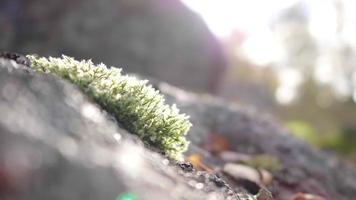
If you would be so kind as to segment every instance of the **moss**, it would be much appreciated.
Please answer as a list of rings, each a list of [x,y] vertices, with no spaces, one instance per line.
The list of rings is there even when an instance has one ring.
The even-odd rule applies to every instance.
[[[250,166],[258,169],[259,168],[265,169],[272,172],[280,170],[282,167],[281,163],[280,163],[279,159],[273,156],[265,154],[261,154],[263,155],[257,155],[255,156],[250,160],[245,163]]]
[[[320,137],[321,136],[317,134],[314,127],[309,123],[305,121],[295,120],[294,121],[290,121],[286,123],[287,128],[291,131],[293,135],[307,142],[311,145],[316,147],[320,147],[322,146],[322,142]]]
[[[95,65],[89,60],[78,61],[70,57],[62,56],[62,58],[44,57],[40,58],[35,56],[30,55],[26,57],[32,62],[31,67],[37,72],[54,74],[68,80],[79,87],[84,92],[93,99],[116,118],[123,126],[131,132],[138,135],[146,144],[158,149],[170,157],[177,159],[181,157],[183,152],[187,149],[189,142],[184,138],[191,125],[186,115],[180,114],[175,105],[171,106],[167,105],[162,95],[150,85],[147,85],[147,80],[139,80],[134,77],[121,74],[121,69],[112,67],[108,68],[103,64]]]

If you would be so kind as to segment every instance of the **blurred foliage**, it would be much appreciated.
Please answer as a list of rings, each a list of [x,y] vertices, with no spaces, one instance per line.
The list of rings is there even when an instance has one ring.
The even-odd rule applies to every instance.
[[[276,112],[281,118],[285,120],[287,127],[297,136],[307,141],[311,144],[322,149],[332,150],[347,155],[356,154],[356,132],[354,120],[356,117],[356,106],[351,99],[345,101],[341,101],[335,98],[331,93],[331,88],[317,84],[314,80],[310,79],[304,82],[301,86],[298,100],[293,103],[292,104],[278,107]]]
[[[337,152],[350,158],[356,158],[356,127],[350,128],[340,129],[335,132],[330,132],[326,134],[321,134],[315,131],[315,129],[312,124],[304,121],[290,121],[285,124],[295,136],[307,142],[312,145],[321,149],[327,150],[331,150]]]
[[[353,138],[356,133],[354,129],[356,116],[356,45],[354,37],[349,37],[351,33],[356,33],[356,29],[349,22],[355,22],[356,18],[351,8],[355,4],[350,1],[337,0],[333,1],[305,1],[299,0],[289,7],[279,11],[266,27],[267,31],[233,35],[225,44],[229,57],[231,66],[224,82],[224,90],[220,93],[227,98],[245,105],[252,105],[259,109],[273,114],[287,125],[297,137],[303,138],[311,144],[319,148],[336,151],[346,155],[356,154],[356,142]],[[261,58],[268,57],[269,62],[261,64],[259,55],[265,55]],[[273,52],[277,52],[279,56],[273,57]],[[325,23],[326,19],[331,19],[330,23]],[[251,42],[258,45],[250,46]]]
[[[305,140],[306,141],[315,146],[321,146],[321,137],[317,135],[316,131],[315,131],[314,127],[306,122],[302,121],[288,121],[286,125],[294,135]]]

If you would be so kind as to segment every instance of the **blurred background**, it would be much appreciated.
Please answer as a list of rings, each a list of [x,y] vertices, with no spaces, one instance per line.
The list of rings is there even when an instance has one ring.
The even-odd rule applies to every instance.
[[[296,135],[318,148],[337,153],[356,162],[356,1],[352,0],[160,0],[0,0],[0,50],[29,54],[35,53],[44,56],[57,56],[64,54],[81,59],[91,59],[95,62],[103,62],[109,65],[122,67],[125,71],[164,81],[182,88],[199,93],[209,93],[239,104],[257,109],[265,113],[271,113],[284,124]]]

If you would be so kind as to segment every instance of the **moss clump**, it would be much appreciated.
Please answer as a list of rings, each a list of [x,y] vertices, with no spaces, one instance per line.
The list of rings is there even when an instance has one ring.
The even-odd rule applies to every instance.
[[[184,137],[191,125],[186,115],[180,114],[175,105],[171,106],[166,105],[162,95],[150,85],[147,85],[147,80],[138,80],[134,77],[121,74],[121,69],[117,68],[107,68],[104,64],[94,65],[90,60],[77,61],[70,57],[64,56],[61,58],[55,58],[51,57],[47,58],[40,58],[30,55],[26,57],[31,61],[33,69],[38,72],[55,74],[77,85],[83,91],[92,98],[115,117],[123,126],[131,132],[137,134],[145,143],[158,149],[172,158],[180,158],[182,153],[186,150],[189,143]]]

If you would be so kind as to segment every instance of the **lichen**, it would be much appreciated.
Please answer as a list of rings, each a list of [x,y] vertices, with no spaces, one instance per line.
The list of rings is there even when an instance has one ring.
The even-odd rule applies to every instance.
[[[144,143],[157,149],[172,158],[179,159],[187,148],[189,143],[186,139],[185,136],[191,125],[186,114],[180,114],[175,105],[170,106],[166,104],[163,96],[150,85],[148,85],[146,80],[139,80],[134,77],[121,74],[121,69],[113,67],[108,68],[103,64],[95,65],[89,60],[78,61],[68,56],[62,56],[62,58],[55,58],[51,57],[47,58],[28,55],[27,58],[32,62],[31,66],[36,72],[54,74],[68,80],[79,87],[85,93],[93,99],[106,110],[114,116],[126,129],[140,137]]]

